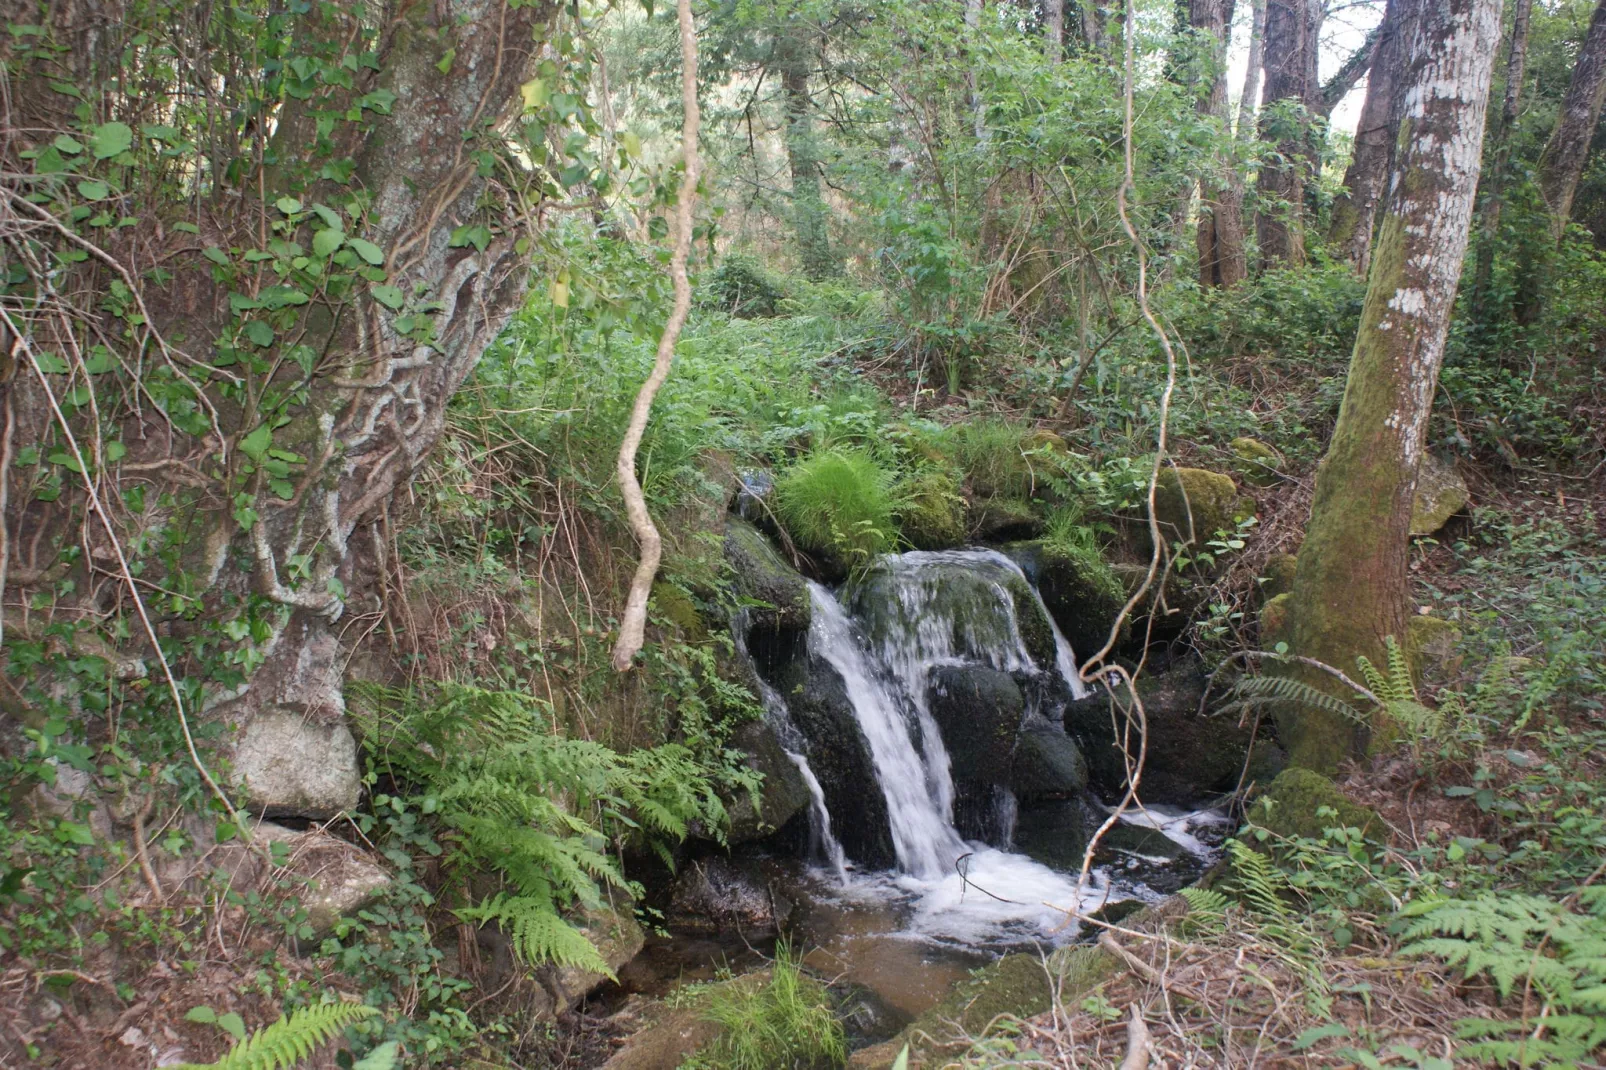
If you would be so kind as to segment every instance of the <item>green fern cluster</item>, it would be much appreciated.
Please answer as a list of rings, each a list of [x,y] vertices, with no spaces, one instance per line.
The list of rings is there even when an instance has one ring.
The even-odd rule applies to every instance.
[[[1520,992],[1524,1014],[1518,1019],[1471,1018],[1458,1023],[1459,1035],[1472,1042],[1461,1048],[1462,1054],[1494,1060],[1502,1066],[1577,1066],[1606,1043],[1606,888],[1583,888],[1566,899],[1511,892],[1486,893],[1471,899],[1427,899],[1408,905],[1401,915],[1413,919],[1404,931],[1405,955],[1436,956],[1461,969],[1468,979],[1486,974],[1504,1000]]]
[[[1238,680],[1226,699],[1223,709],[1237,711],[1274,712],[1291,708],[1305,707],[1325,711],[1363,725],[1368,723],[1366,715],[1362,710],[1347,702],[1292,676],[1282,675],[1246,675]]]
[[[363,683],[355,686],[353,709],[376,771],[414,788],[424,812],[436,815],[452,832],[449,864],[464,871],[489,870],[504,878],[505,890],[455,911],[463,920],[498,923],[508,932],[519,955],[529,964],[548,962],[610,972],[591,942],[562,916],[573,908],[602,909],[605,887],[632,892],[609,848],[624,839],[642,839],[668,858],[668,844],[686,837],[693,822],[715,833],[727,823],[725,809],[705,771],[686,747],[671,744],[621,755],[600,744],[556,735],[544,709],[525,695],[444,684],[431,696]]]
[[[312,1005],[295,1011],[240,1041],[222,1059],[210,1064],[184,1064],[178,1070],[288,1070],[333,1038],[346,1026],[379,1013],[372,1007],[355,1003],[328,1003]],[[388,1045],[390,1062],[364,1060],[367,1070],[388,1070],[394,1060],[395,1046]]]

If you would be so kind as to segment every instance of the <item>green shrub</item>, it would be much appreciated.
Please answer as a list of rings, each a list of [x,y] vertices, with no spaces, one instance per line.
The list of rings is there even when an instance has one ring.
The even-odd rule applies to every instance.
[[[784,280],[770,269],[757,257],[740,253],[727,255],[700,282],[699,290],[705,304],[720,308],[740,318],[766,318],[775,316],[787,290]]]
[[[1027,452],[1026,439],[1030,429],[999,418],[984,418],[952,426],[947,433],[953,458],[963,471],[972,489],[982,497],[1030,498],[1036,490],[1041,478]]]
[[[696,1070],[833,1070],[846,1064],[847,1044],[843,1028],[834,1016],[829,994],[823,985],[802,973],[799,963],[786,944],[779,945],[768,984],[760,988],[727,986],[712,999],[706,1017],[723,1028],[718,1041],[685,1065]]]
[[[828,450],[814,454],[790,468],[776,483],[775,494],[778,516],[794,540],[805,550],[834,556],[854,568],[893,548],[897,530],[894,518],[893,476],[872,457],[861,451]]]

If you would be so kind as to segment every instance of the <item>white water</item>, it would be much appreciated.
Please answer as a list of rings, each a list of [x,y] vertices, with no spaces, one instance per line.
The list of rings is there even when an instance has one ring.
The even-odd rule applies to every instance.
[[[1020,855],[964,840],[952,825],[953,787],[946,750],[925,705],[926,683],[934,666],[959,662],[961,650],[1003,670],[1036,670],[1010,609],[1006,643],[976,644],[960,623],[931,611],[938,578],[920,568],[933,563],[976,565],[996,571],[1001,563],[1018,575],[1014,563],[990,550],[907,555],[889,560],[904,627],[888,629],[873,655],[861,632],[828,589],[811,583],[812,613],[809,648],[839,672],[873,760],[879,785],[886,799],[899,872],[890,882],[916,899],[911,927],[917,932],[976,944],[1029,937],[1066,940],[1078,930],[1070,911],[1088,912],[1131,895],[1115,892],[1100,873],[1081,890],[1074,879]],[[1056,628],[1056,667],[1076,694],[1079,688],[1070,649]],[[861,891],[885,890],[887,877],[858,881]],[[1012,606],[1008,592],[1000,586],[1000,611]]]

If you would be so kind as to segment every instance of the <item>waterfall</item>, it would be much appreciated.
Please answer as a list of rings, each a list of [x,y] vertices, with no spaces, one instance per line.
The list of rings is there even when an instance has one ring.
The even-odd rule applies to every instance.
[[[1015,564],[993,550],[906,554],[883,559],[852,595],[853,617],[829,590],[812,582],[809,651],[827,662],[843,680],[853,714],[867,742],[879,786],[886,800],[899,872],[895,883],[918,897],[912,926],[920,932],[973,942],[1029,937],[1068,938],[1076,929],[1066,924],[1068,909],[1096,910],[1111,894],[1103,875],[1095,873],[1092,886],[1079,890],[1075,880],[1020,855],[963,839],[953,824],[954,785],[947,751],[927,705],[930,673],[938,666],[970,664],[1023,675],[1057,678],[1073,697],[1083,694],[1070,647]],[[1048,626],[1031,638],[1022,630],[1023,598]],[[999,810],[1012,827],[1015,800],[1002,788]],[[1053,717],[1063,709],[1043,709],[1044,700],[1028,707],[1026,717]]]

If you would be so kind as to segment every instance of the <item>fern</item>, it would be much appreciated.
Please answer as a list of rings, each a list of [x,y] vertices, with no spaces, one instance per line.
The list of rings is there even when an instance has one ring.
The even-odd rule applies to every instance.
[[[379,1014],[375,1008],[357,1003],[329,1003],[313,1005],[294,1011],[236,1044],[222,1059],[210,1064],[183,1064],[181,1070],[287,1070],[337,1035],[344,1027],[356,1021]]]
[[[1281,896],[1291,889],[1287,878],[1267,857],[1254,850],[1242,841],[1235,839],[1229,841],[1227,845],[1234,877],[1234,888],[1252,910],[1270,919],[1283,920],[1291,916],[1291,909]]]
[[[1363,725],[1368,723],[1365,713],[1349,703],[1294,677],[1281,675],[1262,675],[1241,677],[1227,697],[1225,709],[1246,710],[1266,709],[1275,710],[1302,706],[1325,711]]]
[[[498,893],[477,906],[458,909],[455,913],[464,920],[497,923],[512,939],[518,953],[525,962],[577,967],[615,977],[612,970],[585,934],[558,915],[550,900],[529,896],[512,896]]]

